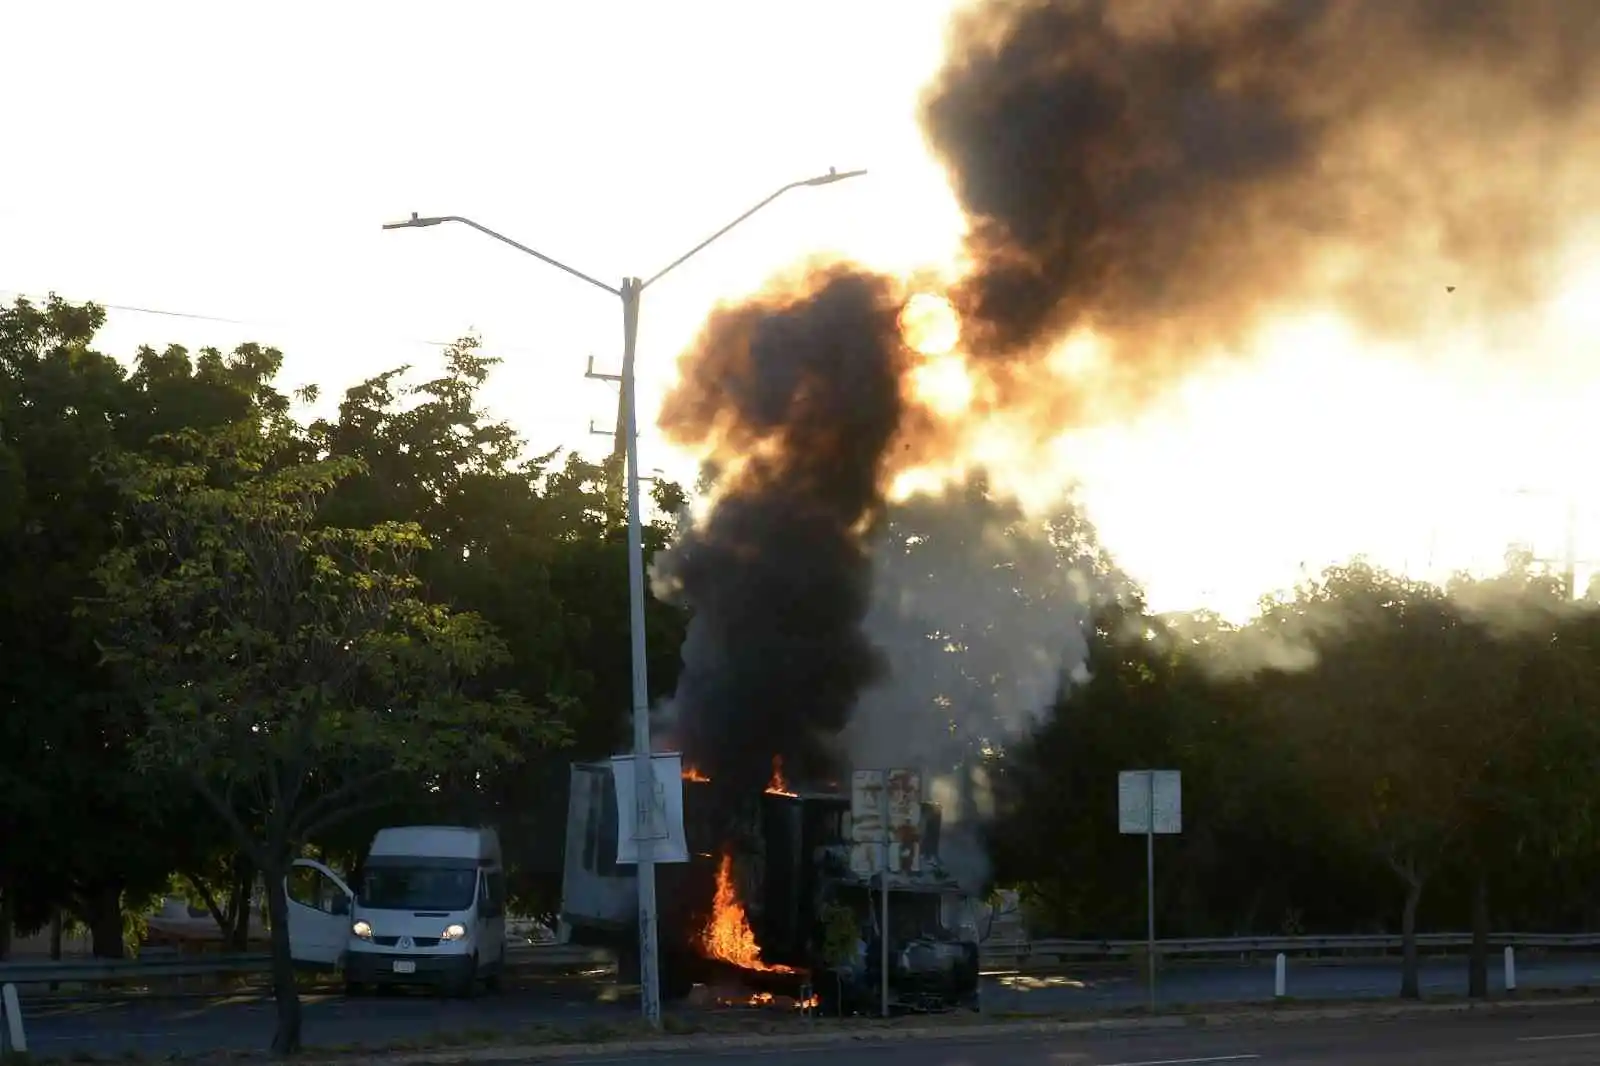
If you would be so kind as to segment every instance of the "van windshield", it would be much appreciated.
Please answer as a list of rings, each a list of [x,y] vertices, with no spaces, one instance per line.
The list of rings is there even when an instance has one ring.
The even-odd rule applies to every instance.
[[[433,865],[386,865],[368,866],[362,877],[357,900],[362,907],[379,910],[445,911],[463,911],[473,906],[477,885],[477,871],[475,867],[445,867]]]

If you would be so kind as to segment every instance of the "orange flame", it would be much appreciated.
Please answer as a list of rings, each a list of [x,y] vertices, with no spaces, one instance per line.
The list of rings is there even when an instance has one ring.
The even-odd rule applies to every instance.
[[[691,766],[687,766],[682,769],[681,776],[682,780],[692,782],[709,782],[710,778],[695,767]]]
[[[757,971],[791,973],[793,968],[761,962],[761,953],[749,924],[744,906],[740,901],[733,883],[731,854],[724,853],[718,868],[712,914],[701,936],[702,946],[709,957],[729,962],[742,968]]]
[[[774,755],[772,760],[773,772],[765,791],[770,794],[786,796],[797,796],[795,792],[791,790],[782,772],[782,756]]]
[[[820,999],[815,995],[805,998],[796,998],[764,992],[759,992],[746,995],[724,995],[717,998],[718,1006],[761,1008],[769,1007],[790,1008],[801,1011],[814,1010],[820,1006]]]

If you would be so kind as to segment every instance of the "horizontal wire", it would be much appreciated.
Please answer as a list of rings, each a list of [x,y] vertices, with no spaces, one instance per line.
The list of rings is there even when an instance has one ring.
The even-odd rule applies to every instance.
[[[160,309],[113,303],[90,299],[83,300],[61,297],[76,303],[92,303],[106,310],[270,329],[287,329],[311,331],[328,329],[326,324],[319,324],[242,319],[194,312]],[[447,349],[457,342],[451,341],[426,340],[414,338],[380,337],[374,339],[381,343],[395,343],[427,346]],[[0,287],[0,295],[9,300],[24,298],[34,302],[43,302],[49,299],[47,295]],[[516,346],[494,345],[494,351],[532,355],[540,354],[534,349]]]

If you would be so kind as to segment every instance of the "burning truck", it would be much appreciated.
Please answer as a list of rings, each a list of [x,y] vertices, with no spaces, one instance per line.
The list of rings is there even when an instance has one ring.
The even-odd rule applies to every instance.
[[[940,808],[921,799],[912,773],[858,774],[853,790],[791,788],[777,759],[766,791],[731,804],[718,801],[708,779],[691,769],[684,770],[684,826],[690,862],[657,865],[660,977],[663,998],[685,997],[696,983],[714,984],[733,976],[760,1003],[782,994],[800,1001],[807,983],[824,1013],[877,1013],[880,1007],[884,885],[888,885],[889,1005],[896,1010],[933,1011],[979,1007],[979,940],[973,899],[939,863]],[[574,942],[614,948],[623,980],[636,979],[638,971],[637,886],[633,866],[616,864],[620,825],[610,762],[574,764],[571,768],[562,915]]]

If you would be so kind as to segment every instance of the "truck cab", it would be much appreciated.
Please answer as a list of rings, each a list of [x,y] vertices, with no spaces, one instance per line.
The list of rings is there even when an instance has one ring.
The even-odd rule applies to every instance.
[[[298,965],[342,969],[348,991],[355,995],[371,985],[428,984],[456,994],[471,994],[480,982],[493,989],[499,984],[505,963],[505,876],[498,834],[493,829],[443,826],[405,826],[379,830],[351,883],[329,868],[308,858],[295,861],[289,885],[289,923],[291,950]]]

